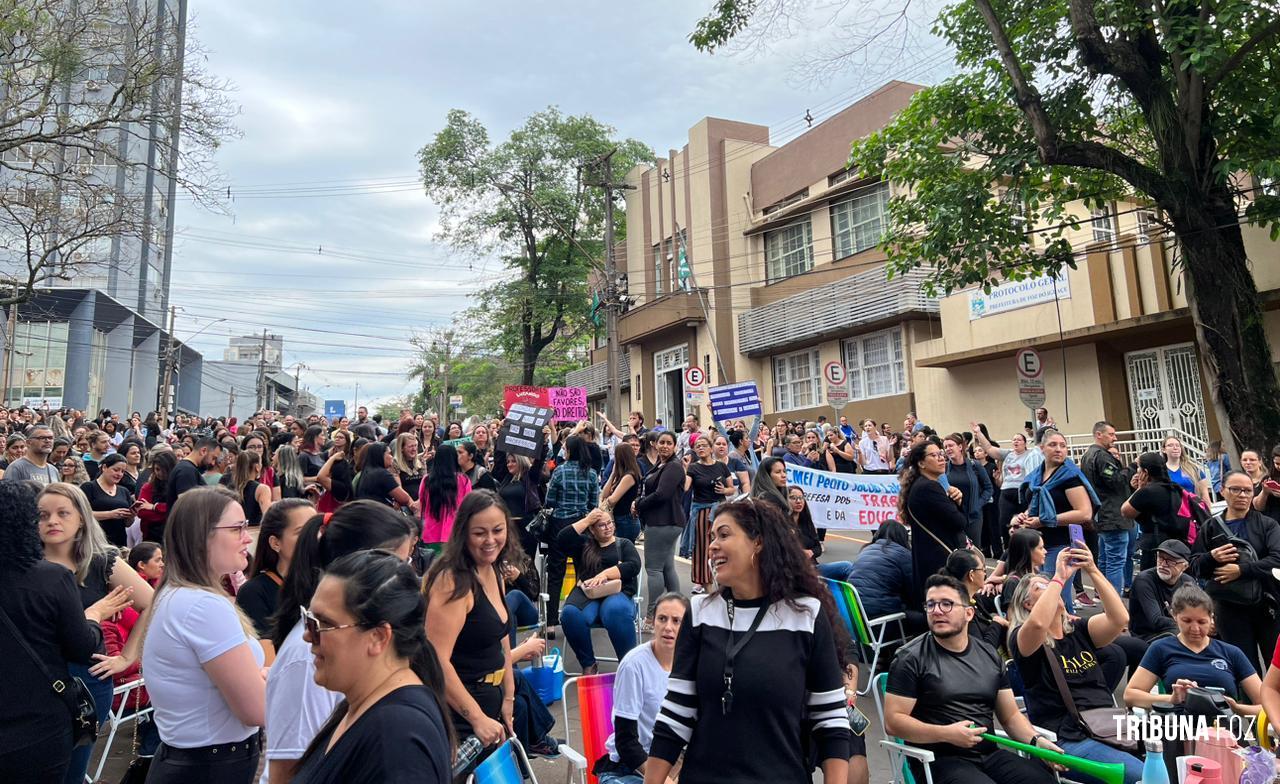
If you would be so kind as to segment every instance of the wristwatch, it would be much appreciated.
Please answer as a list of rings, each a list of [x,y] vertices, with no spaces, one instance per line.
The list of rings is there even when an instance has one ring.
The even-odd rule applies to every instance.
[[[1029,741],[1029,745],[1039,748],[1039,741],[1044,740],[1044,736],[1038,734],[1034,734]]]

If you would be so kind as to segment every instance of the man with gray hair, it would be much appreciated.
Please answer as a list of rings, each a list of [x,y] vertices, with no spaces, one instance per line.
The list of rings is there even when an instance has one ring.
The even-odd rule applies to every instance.
[[[28,435],[26,455],[10,464],[4,473],[3,481],[35,481],[42,486],[59,481],[59,472],[57,467],[50,464],[48,459],[53,447],[53,432],[48,426],[41,424],[31,428]]]

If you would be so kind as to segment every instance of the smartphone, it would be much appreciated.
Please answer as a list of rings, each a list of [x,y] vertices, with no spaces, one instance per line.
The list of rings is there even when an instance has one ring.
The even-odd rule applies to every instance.
[[[1029,430],[1033,429],[1033,425],[1032,421],[1028,420],[1029,421],[1024,421],[1024,428],[1028,430]]]
[[[1280,483],[1272,479],[1267,479],[1262,482],[1264,487],[1271,490],[1275,490],[1280,491]]]
[[[1069,536],[1071,541],[1069,546],[1073,548],[1085,548],[1085,542],[1082,526],[1075,524],[1068,524]],[[1071,564],[1074,566],[1080,563],[1077,559],[1071,559]]]
[[[847,714],[851,730],[855,736],[863,736],[869,724],[869,720],[861,710],[855,705],[851,704],[847,706]]]

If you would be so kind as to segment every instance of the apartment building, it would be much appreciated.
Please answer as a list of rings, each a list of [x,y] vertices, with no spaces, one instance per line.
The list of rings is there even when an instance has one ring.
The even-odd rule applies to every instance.
[[[101,409],[150,411],[157,406],[166,352],[174,359],[171,385],[178,411],[199,411],[202,355],[167,334],[176,188],[175,170],[180,129],[177,81],[181,72],[167,76],[153,94],[155,122],[116,124],[99,132],[98,145],[113,151],[110,156],[70,146],[23,146],[6,149],[0,172],[0,187],[58,191],[62,187],[55,176],[43,183],[32,162],[55,160],[59,171],[75,170],[77,176],[115,204],[128,205],[135,230],[95,238],[72,252],[54,256],[33,298],[11,309],[4,348],[5,403],[72,407],[93,412]],[[99,51],[90,65],[65,84],[60,102],[73,112],[108,97],[119,88],[124,70]],[[142,15],[182,62],[187,21],[185,1],[157,0]],[[15,252],[0,251],[0,264],[24,270],[27,261]],[[8,236],[22,229],[0,218],[0,231]],[[48,231],[55,238],[59,230],[56,221]],[[129,29],[121,19],[119,30]]]
[[[999,441],[1020,430],[1031,414],[1019,401],[1014,355],[1023,347],[1035,347],[1043,357],[1047,409],[1066,433],[1088,433],[1094,421],[1109,418],[1120,430],[1175,431],[1197,452],[1219,432],[1202,368],[1172,240],[1162,234],[1157,214],[1138,203],[1115,203],[1102,211],[1075,205],[1068,239],[1079,253],[1077,267],[1061,274],[930,298],[922,289],[928,267],[889,279],[877,247],[890,187],[845,169],[850,143],[882,127],[908,103],[917,85],[892,81],[785,144],[773,144],[765,126],[706,117],[690,129],[688,143],[651,166],[639,166],[628,175],[626,271],[635,305],[620,320],[620,339],[629,368],[623,406],[675,428],[688,412],[708,421],[709,409],[690,403],[684,376],[690,365],[704,369],[708,385],[756,380],[766,415],[796,420],[837,415],[825,400],[821,369],[829,362],[843,362],[850,380],[850,401],[839,413],[898,425],[910,410],[942,432],[965,429],[973,419],[985,421]],[[1274,348],[1280,347],[1280,273],[1276,246],[1263,230],[1243,229]],[[599,401],[607,390],[602,351],[595,353],[596,364],[577,375]]]

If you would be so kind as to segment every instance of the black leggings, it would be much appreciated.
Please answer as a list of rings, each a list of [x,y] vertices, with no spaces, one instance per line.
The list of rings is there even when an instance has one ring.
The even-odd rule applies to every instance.
[[[1025,758],[1007,750],[999,749],[976,760],[963,759],[952,757],[939,757],[931,765],[932,781],[936,784],[1052,784],[1057,780],[1052,771],[1038,760]],[[912,759],[909,764],[916,782],[926,781],[923,767]]]
[[[546,592],[548,596],[546,622],[548,626],[559,626],[559,611],[563,582],[566,574],[568,555],[561,551],[555,544],[559,531],[580,519],[582,515],[569,518],[560,518],[552,517],[548,522],[543,538],[548,548],[544,561]]]
[[[1272,659],[1277,638],[1280,634],[1280,624],[1277,620],[1276,600],[1264,592],[1262,602],[1257,606],[1247,606],[1219,603],[1215,619],[1219,638],[1242,649],[1245,655],[1260,675],[1264,675]]]
[[[1001,490],[999,496],[999,528],[1002,551],[1007,550],[1010,534],[1009,527],[1014,516],[1026,509],[1019,499],[1019,489],[1015,487]]]

